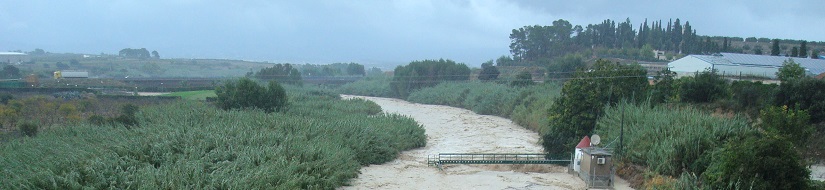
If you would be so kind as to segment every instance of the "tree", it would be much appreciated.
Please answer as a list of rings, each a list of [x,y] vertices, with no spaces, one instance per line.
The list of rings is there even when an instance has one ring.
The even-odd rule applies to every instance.
[[[440,60],[432,60],[414,61],[405,66],[399,66],[395,68],[393,78],[390,84],[392,91],[396,97],[406,98],[412,91],[426,87],[434,86],[443,81],[464,81],[469,80],[471,71],[464,63],[457,63],[451,60],[438,59]]]
[[[784,81],[781,83],[774,99],[776,106],[787,106],[795,109],[806,110],[810,115],[811,123],[819,123],[825,121],[825,100],[825,87],[825,80],[821,80],[808,77],[804,77],[799,79]]]
[[[762,122],[758,124],[762,129],[770,133],[782,135],[787,139],[793,142],[796,147],[805,148],[808,141],[815,129],[809,124],[810,116],[805,110],[799,110],[789,109],[787,105],[780,106],[770,106],[761,111],[760,118]]]
[[[569,54],[564,56],[555,58],[553,62],[547,67],[548,75],[547,77],[554,79],[566,79],[571,77],[576,70],[580,69],[585,67],[586,65],[583,60],[584,59],[581,55],[577,54]]]
[[[819,51],[817,50],[813,50],[811,54],[811,57],[809,58],[814,59],[819,59]]]
[[[762,46],[757,45],[753,47],[754,54],[757,55],[762,55],[763,53]]]
[[[227,81],[223,86],[219,86],[216,90],[217,100],[216,104],[221,108],[225,110],[236,109],[260,109],[268,112],[279,111],[285,108],[288,99],[285,90],[276,81],[270,81],[266,87],[260,85],[248,78],[242,78],[236,81]]]
[[[489,60],[481,65],[482,69],[480,73],[479,74],[478,79],[483,81],[496,80],[498,77],[500,73],[497,68],[493,64],[493,60]]]
[[[146,48],[136,49],[126,48],[119,51],[119,56],[126,58],[132,58],[143,59],[150,58],[150,53]]]
[[[781,81],[784,82],[805,77],[805,69],[798,64],[793,59],[789,58],[788,60],[784,61],[782,66],[776,73],[777,78]]]
[[[658,103],[663,103],[668,101],[675,97],[676,89],[675,79],[676,73],[672,71],[668,68],[664,68],[663,70],[657,72],[657,76],[654,76],[655,84],[651,93],[651,101]]]
[[[798,47],[793,47],[791,51],[790,57],[799,57],[799,52]]]
[[[20,70],[16,67],[12,65],[7,65],[3,67],[2,72],[0,72],[0,78],[11,79],[16,79],[21,78]]]
[[[159,53],[155,50],[154,49],[151,53],[153,58],[158,59],[160,59]]]
[[[807,55],[808,50],[807,46],[807,42],[803,40],[800,45],[798,53],[798,57],[803,58],[807,58],[808,53]]]
[[[771,54],[773,56],[779,56],[780,52],[780,50],[779,39],[773,39],[772,43]]]
[[[253,74],[248,72],[247,77],[253,77],[253,75],[256,79],[265,80],[274,80],[285,83],[289,84],[300,85],[302,84],[301,73],[295,68],[290,64],[287,63],[283,64],[276,64],[271,67],[264,68]]]
[[[701,103],[709,103],[719,99],[725,98],[728,94],[727,81],[714,70],[707,70],[690,77],[684,77],[680,79],[679,95],[682,102]]]
[[[35,50],[29,53],[29,54],[34,55],[45,55],[46,53],[43,49],[37,48]]]
[[[363,65],[356,63],[348,63],[350,64],[346,64],[346,66],[347,74],[353,76],[353,75],[364,76],[366,75],[365,69]]]
[[[509,56],[502,55],[497,59],[496,60],[496,66],[512,66],[516,64],[514,60]]]
[[[623,99],[633,102],[641,102],[648,84],[646,76],[647,71],[638,64],[630,65],[623,65],[605,60],[599,60],[588,70],[579,70],[573,78],[565,83],[562,89],[562,93],[549,110],[549,133],[542,135],[544,150],[552,154],[556,153],[569,152],[568,148],[561,147],[573,147],[581,137],[591,135],[597,120],[603,113],[605,105],[613,105]]]

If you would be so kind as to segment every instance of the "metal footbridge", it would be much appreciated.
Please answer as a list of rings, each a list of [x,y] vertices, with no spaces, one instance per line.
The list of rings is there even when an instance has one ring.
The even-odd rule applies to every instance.
[[[445,164],[567,164],[571,162],[573,158],[563,159],[554,159],[548,158],[547,154],[535,153],[440,153],[436,155],[428,155],[428,166],[435,166],[440,167]]]

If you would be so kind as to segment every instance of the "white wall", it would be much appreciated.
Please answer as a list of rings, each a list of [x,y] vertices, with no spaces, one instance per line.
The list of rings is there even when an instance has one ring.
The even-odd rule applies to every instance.
[[[668,63],[670,70],[676,73],[678,77],[689,76],[693,76],[693,74],[697,72],[701,72],[708,68],[712,66],[710,63],[704,61],[693,56],[689,55],[675,61]]]

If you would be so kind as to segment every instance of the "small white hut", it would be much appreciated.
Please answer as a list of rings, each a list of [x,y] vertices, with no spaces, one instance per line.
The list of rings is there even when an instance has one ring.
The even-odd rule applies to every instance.
[[[575,156],[573,162],[573,169],[577,174],[580,173],[583,154],[583,149],[591,146],[590,143],[590,138],[586,135],[578,144],[575,148]]]

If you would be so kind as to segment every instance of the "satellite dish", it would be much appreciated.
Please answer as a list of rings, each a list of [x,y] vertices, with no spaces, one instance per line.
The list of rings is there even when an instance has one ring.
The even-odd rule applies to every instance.
[[[591,136],[591,144],[594,145],[598,145],[600,142],[600,136],[596,134],[595,134]]]

